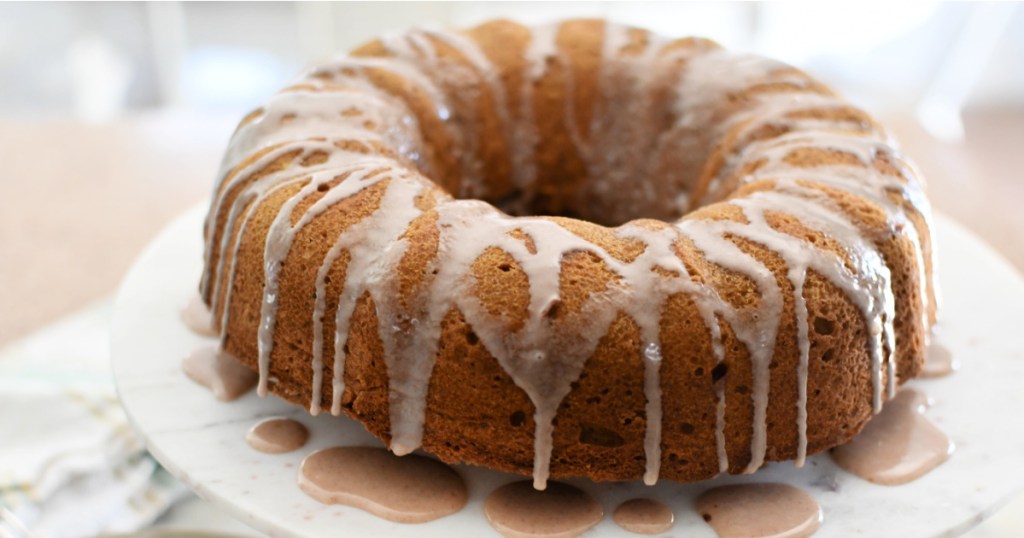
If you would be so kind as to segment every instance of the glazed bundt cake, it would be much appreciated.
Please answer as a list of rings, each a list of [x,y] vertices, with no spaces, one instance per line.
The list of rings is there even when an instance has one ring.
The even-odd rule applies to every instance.
[[[298,404],[356,418],[400,455],[420,448],[443,459],[533,475],[538,488],[552,477],[584,476],[596,480],[701,480],[723,472],[752,472],[768,461],[803,458],[849,440],[902,382],[919,374],[936,305],[928,205],[917,173],[877,121],[798,69],[762,57],[732,53],[705,39],[667,40],[646,31],[597,20],[572,20],[536,29],[498,20],[463,31],[414,30],[373,41],[332,63],[314,69],[243,119],[229,146],[208,216],[202,296],[214,315],[224,351],[260,373],[260,388]]]

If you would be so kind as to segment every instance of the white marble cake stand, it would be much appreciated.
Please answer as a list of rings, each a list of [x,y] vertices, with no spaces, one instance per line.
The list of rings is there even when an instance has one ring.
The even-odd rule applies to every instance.
[[[496,536],[482,513],[482,500],[497,486],[520,477],[466,466],[456,468],[467,481],[471,501],[459,514],[421,525],[394,524],[348,506],[326,506],[304,495],[295,484],[301,458],[313,450],[334,445],[378,445],[356,421],[325,415],[313,418],[303,410],[274,397],[258,398],[253,392],[228,405],[215,400],[209,391],[188,380],[179,367],[183,356],[198,346],[211,343],[191,333],[180,321],[179,310],[195,291],[200,271],[204,206],[194,208],[165,229],[145,250],[125,280],[117,299],[113,322],[113,363],[118,392],[130,419],[158,460],[202,497],[254,527],[275,536]],[[653,488],[637,483],[595,484],[585,480],[573,482],[598,497],[608,515],[620,501],[635,496],[651,496],[669,503],[676,515],[676,525],[668,534],[698,538],[715,536],[693,509],[695,496],[715,484],[775,480],[803,487],[822,505],[826,519],[817,536],[949,536],[961,533],[987,517],[1024,484],[1024,421],[1024,324],[1024,282],[1009,265],[973,236],[948,219],[937,219],[943,303],[940,339],[962,363],[961,371],[947,378],[912,382],[936,400],[928,415],[956,441],[957,451],[949,461],[921,479],[898,488],[873,485],[838,469],[826,455],[814,456],[802,470],[789,463],[774,464],[752,476],[728,477],[691,485],[663,481]],[[290,454],[268,455],[250,449],[243,435],[259,418],[288,415],[305,423],[312,433],[308,447]],[[626,536],[607,516],[587,537]]]

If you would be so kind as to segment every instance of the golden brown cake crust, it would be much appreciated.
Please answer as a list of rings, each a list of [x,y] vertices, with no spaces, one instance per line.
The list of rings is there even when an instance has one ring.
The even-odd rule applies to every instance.
[[[421,448],[448,462],[464,462],[521,474],[537,472],[538,406],[525,388],[531,378],[509,373],[515,342],[497,353],[494,334],[516,340],[542,322],[553,338],[588,338],[589,324],[608,317],[577,375],[567,374],[568,394],[558,401],[551,436],[550,476],[613,480],[640,479],[657,456],[662,478],[692,481],[819,452],[847,441],[861,429],[887,390],[917,375],[923,362],[925,332],[935,310],[928,211],[913,168],[893,149],[876,121],[800,71],[780,64],[731,55],[704,39],[662,40],[642,30],[614,27],[599,20],[577,20],[535,30],[502,20],[452,34],[416,33],[359,47],[351,64],[325,65],[242,122],[208,218],[206,271],[202,291],[219,325],[224,350],[259,372],[262,346],[269,390],[294,404],[344,412],[390,444],[396,403],[394,375],[415,372],[400,360],[403,339],[436,317],[436,345],[424,384]],[[506,225],[507,233],[467,261],[465,286],[437,290],[453,248],[451,214],[458,198],[480,198],[512,212],[563,216]],[[356,273],[367,254],[339,237],[376,238],[364,224],[396,206],[390,197],[409,191],[408,221],[383,246],[402,243],[401,256]],[[534,302],[538,270],[527,262],[550,242],[536,231],[553,225],[569,234],[554,266],[556,298],[538,315]],[[868,319],[865,304],[836,274],[857,282],[885,281],[894,311]],[[759,375],[749,338],[758,314],[778,307],[766,372]],[[672,262],[656,262],[639,278],[621,268],[638,266],[666,233]],[[673,291],[644,291],[658,302],[636,306],[630,293],[648,281],[689,282]],[[652,449],[649,401],[660,398],[660,429]],[[772,195],[813,202],[813,210],[773,206]],[[344,372],[334,384],[338,328],[343,327]],[[768,280],[730,265],[738,258],[765,269]],[[625,95],[635,97],[642,109],[615,112]],[[333,194],[358,181],[368,185],[327,204]],[[357,132],[324,126],[361,117]],[[306,108],[318,95],[336,96],[339,102]],[[657,388],[647,384],[655,343]],[[707,231],[712,230],[723,252],[708,252]],[[267,255],[283,236],[288,240],[284,255]],[[433,58],[414,74],[409,57]],[[748,77],[726,72],[756,62]],[[796,260],[836,260],[823,268]],[[764,394],[764,420],[758,420],[758,394]],[[848,176],[876,183],[854,188]],[[469,294],[480,308],[459,308]],[[616,140],[613,130],[641,140]],[[359,168],[340,165],[371,157]],[[721,81],[693,81],[715,73]],[[266,305],[271,277],[273,307]],[[271,311],[272,329],[261,328]],[[335,313],[349,310],[343,324]]]

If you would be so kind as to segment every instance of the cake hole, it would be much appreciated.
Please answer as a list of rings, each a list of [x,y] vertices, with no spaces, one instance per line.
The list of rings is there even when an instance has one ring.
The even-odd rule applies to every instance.
[[[832,359],[834,351],[833,349],[828,349],[822,354],[821,359],[824,362],[828,362]]]
[[[504,272],[507,272],[511,270],[511,265],[509,264],[505,263],[498,266],[498,269]]]
[[[510,424],[514,427],[518,427],[523,425],[526,421],[526,417],[524,411],[516,411],[509,416]]]
[[[585,444],[610,448],[615,448],[624,445],[625,443],[622,437],[614,431],[597,425],[586,423],[581,423],[579,442]]]
[[[319,192],[325,192],[329,190],[330,189],[330,185],[326,183],[325,183],[318,185],[317,190]]]
[[[709,522],[712,521],[712,517],[711,515],[707,513],[703,513],[702,516],[702,517],[705,522]]]
[[[682,433],[688,435],[693,434],[695,430],[694,426],[692,424],[688,423],[683,423],[680,428]]]
[[[466,340],[468,344],[472,345],[476,345],[479,341],[479,339],[475,332],[471,330],[466,333]]]
[[[617,187],[624,169],[639,166],[638,170],[624,170],[640,178],[646,173],[646,163],[659,154],[654,146],[640,147],[624,156],[614,158],[617,162],[608,166],[579,166],[587,153],[578,151],[571,136],[565,136],[561,130],[539,129],[538,147],[547,148],[545,159],[529,159],[530,170],[517,170],[504,165],[509,161],[508,156],[498,160],[489,157],[483,164],[482,177],[497,176],[494,184],[513,183],[520,172],[527,172],[533,177],[529,188],[496,188],[478,198],[513,217],[552,216],[583,220],[600,226],[615,227],[637,219],[655,219],[671,223],[682,216],[676,195],[687,197],[690,185],[697,185],[702,167],[687,166],[688,170],[680,172],[689,177],[676,179],[676,172],[660,172],[654,177],[644,177],[645,186],[672,185],[674,195],[649,198],[646,189],[622,189]],[[469,196],[478,190],[471,185],[474,177],[461,177],[454,171],[445,188],[456,197]],[[593,153],[618,155],[617,139],[609,138],[591,148]],[[456,156],[460,153],[477,151],[472,146],[433,148],[430,140],[423,140],[421,152],[440,149]],[[592,118],[595,122],[613,121],[614,111],[600,112],[604,117]],[[679,135],[688,142],[703,140],[697,133]],[[679,271],[652,269],[668,277],[679,278]],[[638,86],[630,90],[627,99],[644,97]],[[476,143],[473,132],[466,132],[463,140]],[[696,157],[701,161],[711,156],[709,151]],[[558,62],[557,55],[547,57],[545,62]],[[500,169],[487,169],[501,161]],[[451,118],[458,130],[458,118]],[[536,246],[526,245],[532,253]],[[647,126],[656,131],[660,130],[658,126]]]
[[[735,392],[739,394],[744,394],[744,395],[749,393],[749,388],[743,385],[742,385],[735,387]]]
[[[557,317],[562,303],[556,300],[557,301],[552,302],[547,311],[545,315],[550,319],[553,319]]]
[[[593,396],[588,398],[587,398],[586,402],[589,404],[595,405],[600,403],[601,401],[601,397],[599,396]]]
[[[816,333],[823,335],[831,335],[834,331],[834,323],[829,319],[820,317],[816,317],[813,323],[813,326]]]
[[[724,378],[727,373],[727,365],[724,363],[720,363],[714,367],[711,372],[712,381],[717,382],[723,378]]]
[[[705,371],[703,367],[699,367],[694,370],[694,375],[698,377],[702,377],[704,375]]]

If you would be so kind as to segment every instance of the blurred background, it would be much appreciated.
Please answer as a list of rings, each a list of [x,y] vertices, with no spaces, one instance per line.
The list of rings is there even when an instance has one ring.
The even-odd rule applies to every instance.
[[[668,36],[701,35],[728,47],[773,56],[809,71],[882,119],[925,172],[934,206],[982,236],[1019,269],[1024,270],[1024,177],[1024,6],[1014,3],[874,2],[870,1],[765,3],[543,2],[389,3],[173,2],[149,3],[0,3],[0,346],[11,343],[69,313],[108,300],[133,259],[158,230],[173,217],[208,196],[228,136],[241,116],[306,68],[380,34],[412,26],[468,26],[499,16],[534,24],[568,17],[595,16],[646,27]],[[982,529],[978,536],[1022,535],[1017,535]]]
[[[927,125],[950,137],[958,134],[954,113],[965,107],[1019,106],[1024,98],[1024,13],[1014,4],[911,2],[675,3],[539,3],[535,2],[397,3],[223,3],[163,2],[157,3],[17,3],[0,6],[0,84],[4,89],[0,113],[9,118],[35,120],[71,118],[91,122],[106,122],[136,114],[167,110],[236,116],[266,97],[304,68],[381,34],[414,25],[469,26],[500,16],[535,25],[566,17],[604,17],[672,36],[698,35],[711,37],[727,47],[772,56],[814,72],[875,112],[914,109],[925,113]]]

